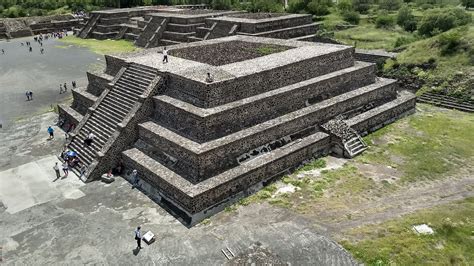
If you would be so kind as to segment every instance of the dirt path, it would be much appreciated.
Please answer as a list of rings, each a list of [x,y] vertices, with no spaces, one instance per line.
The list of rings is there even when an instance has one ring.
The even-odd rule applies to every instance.
[[[336,237],[342,236],[344,232],[353,228],[371,224],[384,222],[419,210],[425,209],[474,196],[474,175],[467,173],[461,177],[428,182],[400,189],[396,192],[386,196],[374,199],[370,201],[359,203],[355,202],[348,205],[350,212],[327,213],[326,216],[319,216],[318,220],[323,220],[321,225],[327,228],[328,233]],[[325,215],[321,211],[318,215]],[[347,218],[350,214],[350,219]]]

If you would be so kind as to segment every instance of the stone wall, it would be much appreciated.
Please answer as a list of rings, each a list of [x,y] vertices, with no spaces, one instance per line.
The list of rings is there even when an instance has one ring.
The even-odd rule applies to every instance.
[[[299,82],[308,78],[322,75],[345,68],[350,67],[354,65],[353,54],[353,48],[347,47],[348,48],[335,52],[326,54],[295,62],[288,67],[275,68],[220,82],[216,82],[209,84],[202,82],[193,81],[176,75],[170,75],[170,79],[168,85],[168,89],[165,93],[170,96],[200,107],[208,108],[224,104],[268,91],[287,85]]]
[[[71,90],[73,95],[73,102],[71,106],[74,109],[81,114],[84,115],[87,113],[88,108],[92,106],[97,99],[97,97],[87,92],[85,88],[76,88],[78,89],[73,89]]]
[[[89,82],[88,84],[87,91],[93,95],[99,97],[105,88],[110,88],[110,86],[108,83],[112,81],[113,77],[112,75],[108,75],[103,73],[97,73],[87,72],[87,77]]]
[[[195,141],[201,143],[227,135],[262,122],[305,107],[309,98],[314,102],[323,100],[375,82],[375,69],[373,64],[359,63],[353,67],[287,86],[279,89],[214,108],[203,109],[164,95],[155,97],[155,119],[159,120],[162,125],[166,126]]]
[[[237,165],[237,157],[260,146],[301,131],[308,127],[323,123],[339,114],[373,102],[384,102],[394,99],[396,95],[396,85],[393,80],[382,80],[376,83],[329,99],[319,103],[265,122],[261,124],[215,140],[200,144],[185,138],[155,123],[150,122],[140,125],[140,138],[180,161],[174,166],[174,170],[193,181],[198,182]]]

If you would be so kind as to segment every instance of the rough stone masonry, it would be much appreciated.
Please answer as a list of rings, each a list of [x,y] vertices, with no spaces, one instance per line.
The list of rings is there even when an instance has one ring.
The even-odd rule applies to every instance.
[[[106,56],[107,68],[101,75],[89,73],[90,87],[76,91],[75,96],[82,94],[84,100],[75,101],[72,107],[60,106],[60,113],[69,120],[80,121],[86,128],[109,132],[111,138],[102,140],[106,143],[90,155],[96,164],[111,167],[120,160],[130,169],[138,169],[142,189],[157,202],[179,217],[185,224],[192,225],[220,210],[242,197],[249,195],[277,177],[292,170],[306,160],[329,154],[338,140],[320,126],[337,117],[361,135],[366,134],[414,111],[416,97],[407,91],[399,92],[395,80],[375,77],[375,64],[355,61],[354,48],[349,46],[237,35],[223,38],[169,46],[169,63],[162,63],[161,47],[121,56]],[[116,111],[126,113],[123,120],[105,121],[107,116],[102,116],[104,124],[88,122],[89,117],[101,115],[115,100],[119,107]],[[139,90],[140,86],[150,87],[134,99],[130,93]],[[242,52],[237,59],[232,54],[237,45]],[[125,147],[114,152],[110,152],[111,147]],[[206,80],[208,72],[212,75],[212,82]],[[80,126],[74,134],[82,135]],[[96,178],[91,170],[89,180]],[[89,108],[95,98],[93,108]],[[160,80],[154,83],[149,80]]]

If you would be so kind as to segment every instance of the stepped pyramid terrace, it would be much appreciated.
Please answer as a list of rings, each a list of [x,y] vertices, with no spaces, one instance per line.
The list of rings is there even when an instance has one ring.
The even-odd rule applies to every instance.
[[[247,13],[243,11],[229,11],[205,9],[177,8],[181,6],[156,6],[154,7],[144,7],[95,11],[82,23],[82,27],[76,30],[76,35],[82,38],[109,39],[127,39],[133,41],[137,46],[147,48],[206,40],[235,35],[242,35],[285,39],[312,40],[321,23],[312,21],[312,16],[308,14],[262,13]]]
[[[395,80],[375,77],[375,64],[355,60],[353,47],[349,46],[239,35],[169,46],[169,63],[162,63],[161,47],[147,49],[136,53],[119,56],[107,56],[105,73],[87,73],[89,81],[88,87],[75,89],[72,106],[60,105],[60,116],[77,125],[68,146],[77,152],[82,162],[88,166],[86,176],[88,181],[96,180],[121,160],[129,172],[133,169],[138,170],[143,190],[163,206],[180,218],[184,224],[192,225],[213,214],[239,199],[256,191],[276,178],[292,170],[308,160],[334,152],[346,157],[353,157],[368,148],[361,137],[415,111],[415,95],[405,91],[399,91]],[[88,132],[94,132],[96,139],[90,147],[82,144]]]

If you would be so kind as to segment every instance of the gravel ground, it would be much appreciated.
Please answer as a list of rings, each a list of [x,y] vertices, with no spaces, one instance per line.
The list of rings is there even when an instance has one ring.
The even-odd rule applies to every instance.
[[[229,42],[225,42],[201,46],[184,48],[173,50],[170,51],[170,55],[182,58],[212,65],[219,66],[252,59],[266,55],[291,49],[292,47],[278,45],[257,43],[240,41],[231,41]]]

